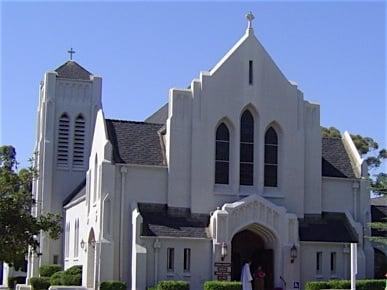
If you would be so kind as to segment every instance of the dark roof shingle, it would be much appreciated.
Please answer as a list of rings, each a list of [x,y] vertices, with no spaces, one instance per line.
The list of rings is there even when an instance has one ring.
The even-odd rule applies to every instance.
[[[299,235],[301,241],[328,242],[358,242],[356,231],[352,227],[345,214],[344,213],[326,212],[322,212],[322,215],[305,214],[304,218],[299,219]]]
[[[374,222],[387,222],[387,206],[379,205],[371,205],[371,221]],[[372,236],[376,236],[387,237],[387,232],[375,229],[372,229]]]
[[[164,151],[162,137],[159,131],[165,125],[149,123],[129,121],[106,119],[106,122],[108,137],[113,146],[113,158],[115,162],[120,163],[161,166],[165,165]]]
[[[71,193],[67,196],[63,202],[63,206],[65,206],[73,201],[74,201],[83,196],[86,194],[86,179],[84,179]]]
[[[351,178],[355,178],[354,171],[349,157],[341,138],[334,138],[322,137],[322,176],[333,177]]]
[[[138,206],[140,213],[143,218],[142,236],[186,237],[195,238],[209,238],[209,233],[208,228],[210,217],[206,214],[196,214],[190,213],[189,209],[183,208],[168,208],[166,204],[161,204],[139,203]]]
[[[60,78],[72,79],[81,80],[90,80],[90,77],[92,74],[80,65],[74,61],[70,60],[65,63],[56,69],[54,70],[57,72],[57,76]]]

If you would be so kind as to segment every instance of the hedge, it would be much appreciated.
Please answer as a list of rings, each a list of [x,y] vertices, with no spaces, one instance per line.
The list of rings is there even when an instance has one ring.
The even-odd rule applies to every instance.
[[[62,266],[60,265],[54,264],[50,264],[48,265],[44,265],[39,268],[39,273],[41,277],[50,277],[55,273],[63,270]]]
[[[8,285],[9,289],[14,289],[17,283],[18,284],[25,284],[26,280],[26,277],[24,276],[16,276],[14,277],[8,277]]]
[[[61,271],[54,273],[50,278],[50,284],[52,285],[56,285],[56,286],[60,285],[64,285],[62,283],[62,279],[64,272],[65,271]]]
[[[76,265],[78,266],[73,266],[64,271],[62,275],[61,276],[61,285],[70,286],[81,286],[82,284],[82,266]]]
[[[332,280],[328,281],[317,281],[307,282],[305,286],[305,290],[310,290],[333,289],[350,289],[351,285],[349,280]],[[385,290],[385,280],[357,280],[356,283],[356,289],[359,290]]]
[[[157,285],[157,290],[189,290],[189,283],[185,281],[178,281],[172,280],[168,280],[166,281],[160,281]]]
[[[50,278],[48,277],[33,277],[29,280],[31,285],[33,289],[34,290],[45,290],[49,288],[50,286]]]
[[[241,282],[233,281],[208,281],[204,283],[204,290],[242,290],[242,286]]]
[[[120,281],[112,280],[108,280],[110,281],[105,281],[100,284],[100,290],[126,290],[126,283]]]
[[[82,265],[76,265],[74,266],[73,266],[69,268],[66,270],[64,271],[67,273],[71,275],[82,274]]]

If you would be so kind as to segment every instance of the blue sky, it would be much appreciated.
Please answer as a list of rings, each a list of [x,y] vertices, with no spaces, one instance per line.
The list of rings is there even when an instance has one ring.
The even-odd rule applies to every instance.
[[[72,46],[76,51],[75,60],[90,71],[103,77],[103,102],[105,115],[111,118],[142,120],[166,102],[169,87],[185,87],[202,71],[212,68],[243,34],[246,27],[245,13],[250,10],[255,14],[254,26],[256,35],[288,79],[296,81],[307,99],[321,104],[321,121],[323,126],[335,126],[340,129],[373,137],[384,147],[386,143],[386,55],[385,2],[373,2],[147,2],[64,2],[58,3],[36,2],[1,2],[1,144],[11,144],[16,147],[19,161],[24,165],[34,149],[36,113],[39,83],[45,71],[54,69],[68,59],[67,50]]]

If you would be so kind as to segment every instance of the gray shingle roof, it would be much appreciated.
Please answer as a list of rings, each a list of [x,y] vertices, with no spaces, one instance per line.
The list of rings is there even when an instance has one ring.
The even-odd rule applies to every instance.
[[[332,138],[322,137],[322,176],[332,177],[355,178],[354,171],[349,157],[341,138]]]
[[[160,124],[165,124],[168,117],[168,103],[164,105],[157,111],[150,116],[145,119],[145,122],[148,122]]]
[[[70,60],[65,63],[56,69],[55,70],[57,73],[59,78],[73,79],[82,80],[90,80],[91,73],[74,61]]]
[[[209,238],[208,226],[210,217],[206,214],[196,214],[190,213],[189,209],[185,208],[168,208],[166,204],[161,204],[139,203],[138,206],[140,213],[143,218],[142,236],[176,237],[205,238]]]
[[[164,147],[161,135],[159,131],[165,125],[149,123],[129,121],[106,119],[106,122],[108,137],[113,146],[113,158],[116,163],[123,163],[145,165],[152,165],[161,166],[165,165],[164,151]]]
[[[86,194],[86,179],[84,179],[71,193],[67,196],[63,202],[63,206],[65,206],[73,201],[74,201],[78,199]]]
[[[371,205],[371,218],[372,222],[387,222],[387,206],[379,205]],[[387,232],[374,229],[372,229],[372,236],[378,236],[387,237]]]
[[[299,235],[301,241],[328,242],[358,242],[356,231],[353,229],[344,213],[324,212],[320,215],[316,215],[306,214],[303,219],[299,219]]]

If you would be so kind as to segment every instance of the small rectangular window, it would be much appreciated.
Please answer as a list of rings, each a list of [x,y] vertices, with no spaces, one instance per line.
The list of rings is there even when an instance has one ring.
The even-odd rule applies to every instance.
[[[330,266],[331,274],[335,274],[336,272],[336,252],[331,252],[330,262]]]
[[[173,272],[174,270],[174,248],[167,248],[167,271],[169,272]]]
[[[185,248],[184,251],[184,272],[190,272],[191,249],[187,248]]]
[[[322,252],[317,252],[316,255],[316,274],[321,275],[322,271]]]
[[[53,255],[53,264],[59,264],[59,256],[57,255]],[[26,272],[25,270],[24,272]]]
[[[253,62],[251,59],[249,62],[249,85],[252,85],[253,83]]]

